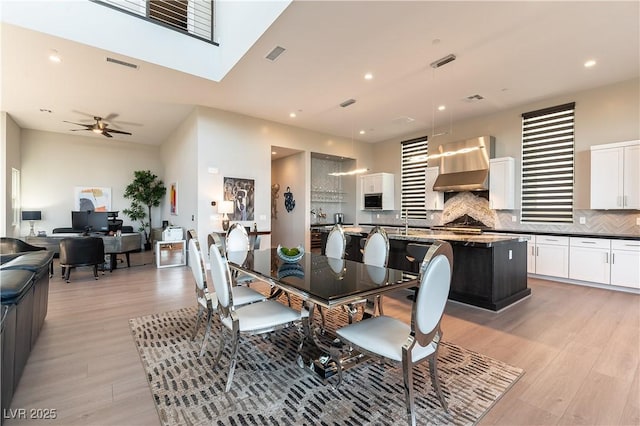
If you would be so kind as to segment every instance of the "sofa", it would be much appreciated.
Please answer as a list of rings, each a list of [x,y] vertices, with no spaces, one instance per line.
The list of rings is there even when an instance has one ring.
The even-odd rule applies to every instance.
[[[8,253],[7,244],[2,244],[0,255],[0,296],[1,354],[2,358],[0,375],[1,379],[1,408],[3,413],[10,407],[11,401],[31,351],[35,345],[47,315],[49,286],[49,272],[53,257],[53,251],[32,251],[12,253]]]

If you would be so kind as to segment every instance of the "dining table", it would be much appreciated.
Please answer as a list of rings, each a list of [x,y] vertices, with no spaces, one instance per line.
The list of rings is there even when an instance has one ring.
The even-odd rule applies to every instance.
[[[301,299],[301,318],[304,340],[300,348],[297,360],[298,364],[314,371],[322,378],[326,379],[335,373],[335,369],[330,368],[332,348],[339,344],[332,333],[313,324],[314,310],[319,306],[328,310],[358,303],[364,306],[363,317],[375,315],[375,298],[400,289],[416,287],[418,283],[418,275],[410,272],[383,267],[374,266],[351,260],[331,258],[320,254],[306,252],[297,262],[286,261],[279,256],[276,248],[226,253],[230,269],[268,283],[278,290],[276,294],[284,293]],[[343,369],[349,365],[348,360],[343,360]],[[356,354],[353,363],[358,362],[361,356]]]

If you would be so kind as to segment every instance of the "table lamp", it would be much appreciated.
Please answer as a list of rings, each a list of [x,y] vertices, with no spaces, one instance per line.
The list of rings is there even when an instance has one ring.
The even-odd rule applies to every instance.
[[[28,220],[30,223],[30,232],[29,236],[33,237],[34,235],[35,237],[34,228],[34,221],[38,221],[41,220],[41,211],[22,211],[21,216],[22,220]]]
[[[227,231],[229,227],[229,220],[227,214],[234,213],[234,202],[230,200],[224,200],[226,201],[221,201],[218,208],[218,212],[223,214],[222,225],[223,231]]]

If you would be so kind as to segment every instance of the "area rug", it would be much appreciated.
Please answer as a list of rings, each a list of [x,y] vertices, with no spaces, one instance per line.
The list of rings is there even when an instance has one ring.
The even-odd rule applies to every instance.
[[[345,371],[343,383],[335,387],[335,376],[325,383],[313,372],[298,366],[296,361],[299,332],[294,326],[265,336],[255,336],[242,338],[232,387],[228,394],[224,392],[228,368],[229,344],[218,366],[212,369],[218,335],[213,333],[206,354],[197,357],[203,329],[194,343],[190,338],[196,318],[196,308],[187,308],[174,311],[131,319],[130,324],[162,425],[397,425],[406,423],[402,370],[400,365],[370,361],[361,363]],[[432,389],[427,362],[415,368],[414,373],[418,424],[457,425],[475,424],[523,374],[523,370],[444,341],[437,359],[440,377],[450,413],[444,411]]]

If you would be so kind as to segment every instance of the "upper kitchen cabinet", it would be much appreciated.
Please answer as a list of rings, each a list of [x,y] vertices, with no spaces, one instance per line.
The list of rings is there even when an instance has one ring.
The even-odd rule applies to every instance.
[[[591,209],[640,209],[640,140],[591,146]]]
[[[510,157],[499,158],[491,159],[489,167],[489,204],[491,209],[498,210],[511,210],[515,208],[515,160]]]
[[[367,175],[361,176],[362,202],[362,209],[367,210],[394,210],[394,175],[389,173],[376,173]]]
[[[439,174],[439,167],[425,167],[425,210],[443,210],[444,206],[444,192],[434,191],[433,188],[434,184]]]

